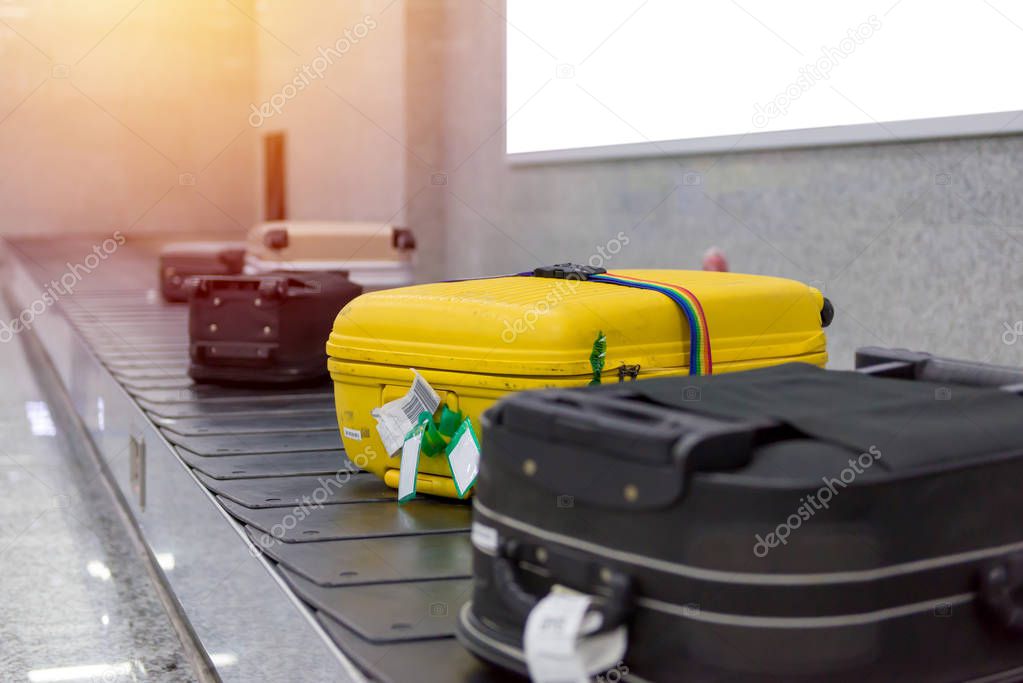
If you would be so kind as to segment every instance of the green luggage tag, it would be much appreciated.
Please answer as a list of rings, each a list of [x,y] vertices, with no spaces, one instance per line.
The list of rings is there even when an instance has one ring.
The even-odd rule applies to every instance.
[[[439,433],[450,440],[453,436],[463,420],[463,414],[459,411],[453,411],[447,405],[443,405],[439,421],[438,428]]]
[[[446,450],[448,463],[459,498],[464,498],[475,483],[478,475],[480,456],[480,445],[469,418],[466,418],[456,432]]]
[[[425,424],[421,449],[422,453],[428,457],[432,457],[444,452],[447,445],[447,443],[433,420],[429,419]]]
[[[427,425],[432,424],[432,416],[424,411],[420,416],[416,425],[406,435],[403,443],[399,474],[398,503],[404,503],[414,498],[416,493],[418,466],[424,435],[427,429]]]

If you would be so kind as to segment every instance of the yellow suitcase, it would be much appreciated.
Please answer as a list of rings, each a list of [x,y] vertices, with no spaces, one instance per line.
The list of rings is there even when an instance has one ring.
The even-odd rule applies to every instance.
[[[607,274],[568,264],[535,271],[544,277],[523,275],[437,283],[367,293],[353,300],[338,314],[327,344],[328,368],[333,380],[339,424],[348,456],[359,466],[382,477],[389,486],[397,488],[401,451],[387,453],[378,434],[373,410],[408,393],[416,370],[432,387],[446,406],[467,416],[478,434],[481,414],[504,394],[522,390],[585,385],[598,379],[604,383],[663,376],[731,372],[796,361],[823,366],[827,359],[824,328],[834,312],[819,290],[789,279],[733,273],[671,270],[625,270]],[[446,457],[421,457],[416,482],[417,492],[458,498]],[[596,349],[603,351],[603,363],[590,360]],[[698,354],[689,356],[694,343]]]

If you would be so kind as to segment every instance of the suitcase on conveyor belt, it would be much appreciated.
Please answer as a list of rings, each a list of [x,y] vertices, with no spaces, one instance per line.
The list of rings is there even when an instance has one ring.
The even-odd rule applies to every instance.
[[[934,358],[926,354],[869,348],[857,352],[858,372],[827,371],[798,363],[717,377],[669,378],[624,385],[516,394],[502,401],[484,416],[485,450],[474,507],[474,594],[459,617],[459,639],[479,657],[518,671],[562,675],[568,681],[582,660],[597,673],[623,665],[640,681],[1023,681],[1023,397],[1023,370]]]
[[[169,302],[184,302],[188,300],[187,282],[189,278],[201,275],[229,275],[240,274],[244,268],[245,254],[245,247],[244,243],[204,242],[185,242],[165,245],[161,250],[159,261],[159,274],[162,297]]]
[[[190,284],[189,313],[190,359],[189,375],[196,381],[226,384],[276,385],[313,382],[326,377],[323,345],[338,311],[361,293],[362,289],[341,273],[277,273],[254,276],[212,276],[195,278]]]
[[[351,280],[369,290],[406,286],[413,282],[412,257],[415,247],[414,237],[409,229],[372,223],[295,221],[274,221],[255,226],[249,233],[245,268],[248,273],[264,273],[278,270],[295,271],[346,271]]]
[[[407,395],[416,369],[450,411],[468,418],[477,433],[481,412],[508,392],[539,388],[580,386],[595,381],[611,383],[650,377],[728,372],[798,360],[823,366],[827,359],[823,329],[832,318],[832,306],[815,288],[787,279],[730,273],[670,270],[634,270],[609,273],[599,269],[562,264],[522,275],[430,284],[369,293],[355,301],[339,314],[327,345],[342,438],[350,456],[364,455],[360,465],[384,478],[391,487],[399,488],[401,452],[384,447],[373,412]],[[446,456],[420,458],[415,488],[419,492],[461,498]],[[418,408],[406,416],[414,422]]]

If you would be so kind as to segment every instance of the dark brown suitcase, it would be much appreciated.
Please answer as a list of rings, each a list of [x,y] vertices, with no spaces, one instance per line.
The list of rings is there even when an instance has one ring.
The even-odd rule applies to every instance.
[[[338,312],[350,301],[362,292],[362,288],[349,280],[343,272],[311,272],[307,273],[276,273],[252,276],[200,276],[191,281],[189,303],[190,363],[189,374],[195,381],[228,384],[269,385],[309,383],[325,378],[327,374],[325,343]]]

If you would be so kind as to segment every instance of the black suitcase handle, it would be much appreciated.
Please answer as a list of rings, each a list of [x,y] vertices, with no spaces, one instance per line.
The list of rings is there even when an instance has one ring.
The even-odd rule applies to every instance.
[[[878,376],[980,387],[997,388],[1023,395],[1023,369],[982,363],[937,357],[927,353],[877,347],[862,347],[856,351],[855,366],[858,372]]]
[[[483,416],[483,450],[511,472],[524,473],[538,486],[601,507],[627,510],[658,509],[675,503],[686,491],[690,474],[695,471],[717,471],[741,468],[751,460],[754,441],[779,425],[773,422],[729,421],[629,399],[636,391],[623,389],[615,391],[552,390],[520,393],[505,398]],[[617,471],[621,476],[605,475]]]
[[[613,453],[620,457],[653,464],[669,464],[679,456],[689,457],[712,443],[720,446],[704,465],[711,468],[729,469],[747,464],[752,452],[748,447],[753,431],[762,425],[746,422],[730,421],[628,399],[636,394],[630,390],[611,392],[582,392],[574,390],[550,390],[522,395],[513,395],[502,402],[497,413],[497,421],[505,426],[540,435],[545,439],[572,444],[583,450],[593,449]]]
[[[523,624],[540,599],[519,583],[517,566],[520,561],[543,565],[554,582],[568,586],[581,588],[585,592],[598,598],[591,610],[601,615],[601,625],[593,634],[611,631],[625,624],[631,615],[634,602],[633,582],[630,577],[618,571],[593,563],[592,558],[588,559],[570,551],[559,551],[522,544],[513,540],[506,540],[500,544],[492,561],[492,580],[502,601],[518,620]]]

